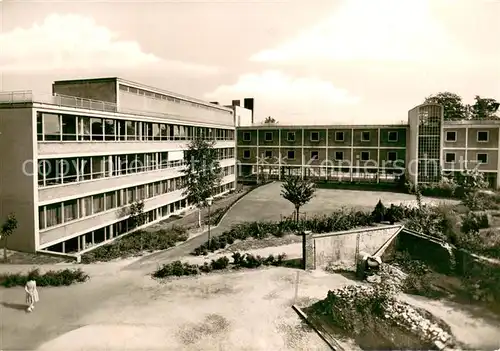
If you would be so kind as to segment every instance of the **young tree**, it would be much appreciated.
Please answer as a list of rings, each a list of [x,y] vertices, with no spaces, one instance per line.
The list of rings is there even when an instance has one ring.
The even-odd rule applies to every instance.
[[[197,137],[189,144],[187,152],[185,151],[184,159],[187,164],[183,172],[185,176],[186,185],[183,196],[187,196],[187,200],[198,207],[198,227],[202,226],[201,210],[206,204],[206,200],[214,195],[214,189],[220,185],[222,177],[218,151],[215,147],[215,141],[211,140],[207,140],[202,137]]]
[[[4,242],[4,261],[7,261],[7,243],[8,239],[18,227],[18,222],[16,216],[13,214],[9,214],[6,221],[3,223],[0,229],[0,238],[3,238]]]
[[[285,178],[285,180],[282,185],[282,189],[281,194],[285,199],[289,201],[294,205],[296,213],[296,221],[299,222],[299,211],[301,207],[310,201],[313,197],[316,189],[315,184],[311,180],[307,179],[302,179],[298,176],[290,176]]]
[[[129,208],[129,218],[131,221],[134,228],[138,227],[144,224],[145,224],[147,216],[144,212],[144,202],[142,201],[137,201],[133,203],[132,203]]]

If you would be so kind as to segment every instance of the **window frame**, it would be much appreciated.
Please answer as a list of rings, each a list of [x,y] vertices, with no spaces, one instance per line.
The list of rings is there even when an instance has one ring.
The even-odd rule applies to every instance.
[[[244,131],[243,134],[243,141],[247,142],[251,141],[251,133],[246,131]],[[248,138],[245,137],[248,136]]]
[[[489,131],[487,131],[481,130],[483,131],[477,131],[476,140],[476,141],[481,143],[485,143],[489,142]],[[480,140],[479,135],[481,133],[486,133],[486,140]]]
[[[313,142],[319,142],[320,140],[320,132],[318,131],[311,131],[310,134],[310,141]],[[313,135],[317,134],[315,135],[317,135],[317,139],[313,139]]]
[[[445,162],[448,163],[455,163],[456,161],[456,153],[454,152],[446,152],[445,155]],[[448,155],[453,155],[453,159],[452,161],[448,161]]]
[[[370,160],[370,155],[371,155],[370,151],[361,151],[360,154],[360,159],[361,161],[365,161],[365,162]],[[367,159],[364,159],[363,156],[364,155],[368,154],[366,155],[368,155]]]
[[[399,138],[399,133],[396,131],[388,131],[388,142],[398,142]],[[394,134],[396,136],[395,139],[391,139],[391,134]]]
[[[361,142],[370,142],[371,138],[370,131],[362,131],[361,134]],[[366,132],[367,134],[368,132],[368,139],[364,138]]]
[[[345,142],[345,132],[343,131],[335,131],[335,141],[338,142]],[[340,133],[342,136],[342,138],[340,139],[337,137]]]
[[[476,156],[476,161],[481,164],[484,165],[488,164],[489,159],[488,154],[489,153],[477,153]],[[486,157],[486,161],[484,162],[480,161],[479,158],[480,155],[485,155]]]
[[[445,134],[445,141],[448,142],[456,142],[457,140],[457,131],[453,131],[449,130],[451,131],[446,131]],[[449,140],[448,137],[448,133],[453,133],[454,137],[454,139],[453,140]]]

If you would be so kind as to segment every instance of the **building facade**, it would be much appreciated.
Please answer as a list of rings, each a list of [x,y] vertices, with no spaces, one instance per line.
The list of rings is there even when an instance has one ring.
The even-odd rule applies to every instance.
[[[476,168],[483,173],[492,187],[500,187],[499,171],[500,121],[443,121],[443,110],[441,105],[423,104],[408,111],[408,123],[391,125],[285,125],[275,124],[240,127],[237,131],[237,155],[241,177],[270,177],[279,179],[287,175],[298,175],[326,181],[357,182],[394,182],[404,173],[415,183],[431,183],[440,181],[443,175],[461,171],[467,168]]]
[[[44,251],[77,256],[135,229],[127,211],[128,204],[143,200],[148,224],[182,212],[190,206],[184,195],[184,151],[195,136],[202,136],[216,141],[223,176],[221,184],[215,193],[222,194],[236,188],[235,133],[233,109],[116,78],[54,82],[52,94],[38,95],[31,92],[0,92],[0,218],[5,218],[10,213],[15,213],[19,223],[16,233],[9,240],[9,248],[30,252]]]

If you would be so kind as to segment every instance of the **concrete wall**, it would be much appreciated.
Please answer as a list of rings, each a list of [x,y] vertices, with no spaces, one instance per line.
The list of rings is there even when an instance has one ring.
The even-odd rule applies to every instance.
[[[315,234],[307,237],[308,242],[313,242],[313,245],[306,245],[306,267],[325,268],[331,265],[336,267],[351,268],[355,266],[356,260],[356,248],[357,238],[359,235],[359,252],[365,252],[370,254],[374,254],[402,227],[398,225],[393,225],[339,232],[335,232],[323,234]],[[314,258],[314,263],[307,262],[307,258]],[[307,251],[312,249],[314,250],[314,255]]]
[[[416,184],[417,182],[417,176],[418,166],[417,162],[418,158],[418,127],[419,123],[418,118],[418,106],[408,112],[408,125],[409,123],[408,133],[407,152],[406,169],[409,175],[409,179],[406,179]]]
[[[235,116],[235,125],[236,127],[247,126],[251,126],[252,124],[252,111],[239,106],[234,106]]]
[[[35,159],[36,141],[36,122],[32,108],[15,108],[11,109],[0,109],[0,224],[5,221],[9,213],[14,213],[18,221],[18,228],[8,240],[8,247],[15,250],[20,249],[35,251],[37,240],[37,233],[36,226],[38,213],[35,208],[36,194],[36,179],[32,176],[26,176],[23,170],[23,162]],[[33,162],[28,162],[27,172],[33,174]]]
[[[110,80],[94,81],[85,81],[63,82],[54,82],[52,87],[53,93],[83,98],[103,101],[117,103],[117,87],[116,80],[108,79]]]

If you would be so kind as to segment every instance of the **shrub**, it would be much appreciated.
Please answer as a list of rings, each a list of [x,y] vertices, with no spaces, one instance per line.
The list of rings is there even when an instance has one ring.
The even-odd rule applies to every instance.
[[[419,190],[423,196],[437,197],[452,198],[457,197],[456,190],[457,192],[457,184],[452,180],[446,179],[438,183],[430,184],[419,184]]]
[[[232,244],[237,240],[245,240],[250,238],[261,239],[272,236],[277,237],[281,237],[288,233],[295,233],[301,230],[309,230],[315,233],[323,233],[353,229],[357,227],[368,226],[373,225],[373,218],[370,212],[341,209],[332,212],[329,216],[317,216],[298,222],[292,219],[286,219],[279,222],[248,222],[236,224],[229,230],[223,233],[218,237],[212,239],[211,248],[212,252]],[[196,255],[203,255],[206,251],[207,244],[206,243],[194,249],[191,254]]]
[[[461,229],[464,234],[477,236],[479,234],[479,230],[483,228],[487,228],[489,226],[487,214],[477,214],[473,212],[468,212],[464,217],[462,223]]]
[[[401,206],[397,206],[393,204],[391,204],[391,205],[387,210],[386,216],[386,220],[390,222],[390,224],[394,224],[394,223],[402,221],[404,218],[405,213],[404,212],[404,208]]]
[[[163,278],[171,276],[184,276],[197,275],[201,273],[209,273],[215,270],[222,270],[231,267],[236,269],[241,268],[257,268],[263,265],[281,266],[286,256],[284,253],[277,256],[270,255],[266,258],[249,254],[243,254],[236,252],[232,254],[233,262],[231,263],[229,258],[225,256],[219,258],[211,261],[211,263],[206,262],[202,265],[193,265],[179,261],[175,261],[164,265],[157,270],[151,275],[155,278]]]
[[[0,275],[0,284],[6,287],[23,286],[30,280],[35,280],[38,286],[68,286],[77,283],[82,283],[88,280],[89,276],[85,272],[80,269],[67,269],[56,271],[49,271],[41,275],[38,268],[29,271],[27,274],[20,273],[12,274],[4,274]]]
[[[230,260],[225,256],[224,256],[212,261],[211,262],[211,266],[213,270],[220,270],[225,269],[229,266]]]
[[[105,245],[98,247],[91,251],[82,255],[82,263],[90,263],[100,261],[105,262],[120,258],[126,258],[141,254],[143,252],[150,252],[158,250],[164,250],[174,246],[178,243],[188,239],[188,235],[187,231],[184,227],[173,225],[171,228],[154,231],[147,231],[139,230]]]
[[[385,218],[387,211],[386,207],[385,207],[381,201],[382,200],[379,200],[374,209],[372,213],[372,215],[374,222],[379,223],[380,223],[385,220]]]

